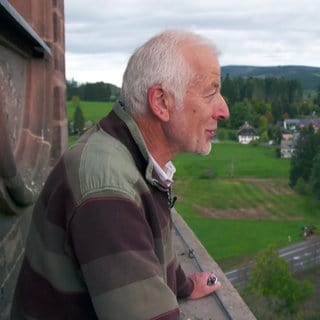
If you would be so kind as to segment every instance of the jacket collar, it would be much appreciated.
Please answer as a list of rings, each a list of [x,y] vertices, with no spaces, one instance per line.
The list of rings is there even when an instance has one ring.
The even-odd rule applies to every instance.
[[[126,112],[125,108],[121,102],[117,102],[108,116],[102,119],[99,123],[103,130],[104,130],[122,142],[130,151],[140,171],[144,174],[147,181],[162,191],[167,191],[168,187],[160,180],[158,175],[154,169],[154,165],[140,130],[137,124],[130,114]]]

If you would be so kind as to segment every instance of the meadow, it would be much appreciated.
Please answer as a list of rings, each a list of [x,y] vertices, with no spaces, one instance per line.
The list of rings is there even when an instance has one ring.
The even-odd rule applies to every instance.
[[[319,225],[320,215],[320,204],[309,197],[297,194],[288,186],[289,176],[290,160],[276,158],[275,147],[269,146],[241,145],[237,143],[227,141],[219,143],[214,143],[210,155],[204,156],[185,154],[177,156],[173,161],[177,169],[173,191],[178,200],[175,207],[198,237],[207,250],[223,269],[227,270],[252,258],[256,253],[272,244],[279,248],[302,240],[301,229],[304,225]],[[86,121],[90,120],[94,123],[111,110],[113,103],[93,102],[79,102]],[[70,100],[67,105],[68,120],[73,120],[74,106]],[[70,137],[69,144],[73,143],[76,137]]]
[[[114,104],[113,102],[104,102],[86,101],[82,101],[81,100],[80,105],[85,121],[92,121],[90,122],[95,123],[98,121],[105,115],[110,112],[111,109]],[[67,101],[67,117],[68,121],[73,121],[75,109],[75,105],[74,105],[73,101]],[[68,145],[70,146],[79,138],[76,136],[70,136],[69,138]]]
[[[176,208],[215,260],[226,270],[230,269],[242,262],[246,262],[256,253],[272,244],[279,248],[302,240],[301,229],[304,225],[318,224],[320,219],[320,204],[309,197],[296,194],[288,185],[289,177],[290,160],[276,158],[275,147],[247,145],[241,145],[237,143],[226,142],[213,144],[213,149],[207,157],[186,154],[177,156],[173,163],[177,166],[176,181],[174,191],[178,198]]]
[[[85,101],[81,101],[80,104],[81,110],[82,110],[85,121],[91,120],[94,124],[95,123],[102,117],[110,111],[114,103],[112,102],[103,102]],[[75,106],[73,102],[71,101],[67,101],[67,117],[69,121],[72,121],[74,116]]]

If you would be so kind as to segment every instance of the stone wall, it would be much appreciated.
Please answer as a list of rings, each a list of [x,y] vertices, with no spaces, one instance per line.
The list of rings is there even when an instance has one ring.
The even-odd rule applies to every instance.
[[[28,230],[33,204],[40,190],[51,167],[58,159],[67,146],[67,126],[65,98],[64,21],[64,0],[34,0],[30,1],[12,0],[0,0],[0,320],[9,319],[10,304],[16,280],[24,250],[24,245]]]

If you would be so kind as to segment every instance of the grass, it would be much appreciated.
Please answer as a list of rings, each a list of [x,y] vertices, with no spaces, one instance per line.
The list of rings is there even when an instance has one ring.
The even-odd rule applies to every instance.
[[[114,103],[112,102],[99,102],[81,101],[80,104],[81,110],[82,110],[85,121],[91,121],[92,123],[93,124],[97,122],[112,109]],[[68,100],[67,105],[67,115],[68,121],[73,121],[75,106],[73,102]],[[79,137],[77,136],[69,136],[68,145],[70,146],[74,144],[75,142]]]
[[[206,249],[221,266],[227,265],[231,268],[235,267],[230,262],[225,260],[231,260],[236,262],[243,256],[251,256],[272,244],[280,248],[301,240],[301,227],[305,221],[271,220],[239,219],[217,219],[200,216],[202,215],[186,216],[183,209],[177,208],[178,212],[182,214],[188,225],[190,226]],[[289,234],[291,238],[291,243],[287,242]]]
[[[198,176],[202,174],[209,173],[216,177],[241,177],[274,178],[287,178],[290,162],[288,159],[279,159],[275,157],[275,147],[263,147],[248,145],[243,145],[233,142],[227,143],[215,143],[209,156],[202,156],[186,154],[178,156],[174,162],[179,168],[176,176],[187,176],[190,172],[190,166],[194,167],[192,173]]]
[[[291,243],[301,241],[301,226],[319,223],[320,211],[320,203],[308,197],[296,194],[288,187],[290,160],[275,158],[275,148],[228,143],[221,143],[213,145],[213,152],[205,157],[194,155],[179,155],[174,162],[177,168],[176,183],[174,190],[178,197],[176,208],[215,260],[223,267],[230,269],[244,257],[251,257],[256,253],[272,244],[278,248],[289,245],[287,236],[291,236]]]
[[[80,106],[82,110],[85,121],[89,121],[89,120],[95,123],[106,114],[110,111],[113,105],[113,102],[100,102],[80,101]],[[69,121],[72,121],[75,109],[75,106],[72,101],[68,101],[67,104],[67,116]]]
[[[68,146],[72,146],[79,138],[79,136],[69,136],[68,142]]]
[[[255,214],[252,218],[265,218],[266,216],[271,219],[279,219],[284,218],[288,220],[297,219],[309,219],[310,221],[318,217],[319,211],[316,201],[312,201],[309,197],[295,194],[286,184],[286,180],[280,179],[269,181],[265,179],[244,180],[235,178],[231,179],[214,178],[210,179],[193,179],[188,177],[179,179],[174,190],[178,196],[189,209],[184,209],[186,216],[191,216],[197,214],[195,207],[201,207],[214,210],[239,210],[243,211],[251,209],[255,209]],[[245,216],[244,212],[241,216]]]

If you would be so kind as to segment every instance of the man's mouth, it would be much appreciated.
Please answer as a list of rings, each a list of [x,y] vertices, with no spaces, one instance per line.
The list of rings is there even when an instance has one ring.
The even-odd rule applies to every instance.
[[[209,136],[214,137],[216,134],[216,130],[205,130],[211,135]]]

